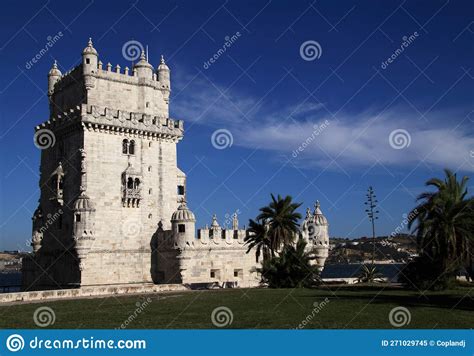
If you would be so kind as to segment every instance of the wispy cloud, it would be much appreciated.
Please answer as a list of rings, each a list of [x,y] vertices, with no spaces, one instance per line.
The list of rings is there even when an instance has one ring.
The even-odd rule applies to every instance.
[[[389,166],[413,166],[420,163],[474,172],[474,136],[472,130],[472,122],[461,113],[447,110],[430,113],[426,119],[420,119],[418,115],[397,106],[382,112],[375,109],[356,114],[339,112],[335,116],[328,111],[324,104],[307,102],[300,105],[286,105],[262,102],[251,96],[244,95],[233,90],[227,90],[198,75],[181,82],[181,87],[173,106],[177,115],[189,121],[217,128],[225,128],[231,131],[234,137],[234,145],[274,152],[278,156],[285,155],[299,165],[327,167],[334,159],[338,164],[347,167],[359,167],[370,166],[377,163]],[[297,155],[293,153],[304,145]],[[401,142],[394,141],[398,137]]]

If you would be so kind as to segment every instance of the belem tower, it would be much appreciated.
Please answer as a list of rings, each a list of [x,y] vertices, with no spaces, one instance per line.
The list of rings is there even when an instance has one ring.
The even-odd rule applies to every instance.
[[[49,119],[35,128],[35,139],[39,146],[46,143],[41,151],[39,204],[33,216],[32,246],[34,252],[23,260],[23,290],[75,288],[86,286],[147,283],[162,284],[215,284],[239,287],[250,287],[260,284],[254,251],[248,253],[244,241],[247,231],[239,228],[237,214],[233,215],[230,229],[220,227],[215,214],[209,227],[195,230],[195,216],[186,203],[186,175],[177,167],[177,144],[184,137],[183,121],[169,118],[169,104],[171,88],[170,71],[162,56],[159,66],[154,68],[143,53],[139,61],[131,68],[103,64],[91,40],[82,52],[82,63],[63,75],[55,62],[48,75]],[[317,202],[313,214],[309,209],[301,227],[302,235],[316,254],[315,263],[322,269],[329,248],[328,223]]]

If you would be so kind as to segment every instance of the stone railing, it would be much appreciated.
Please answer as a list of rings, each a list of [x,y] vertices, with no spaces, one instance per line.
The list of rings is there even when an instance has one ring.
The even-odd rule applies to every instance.
[[[123,198],[128,199],[140,199],[141,197],[141,189],[139,188],[123,188]]]

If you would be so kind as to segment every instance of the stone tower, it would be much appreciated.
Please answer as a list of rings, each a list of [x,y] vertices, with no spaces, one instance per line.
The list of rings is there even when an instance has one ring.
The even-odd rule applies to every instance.
[[[185,196],[185,174],[177,168],[176,146],[183,136],[183,121],[169,119],[170,71],[163,58],[155,71],[143,53],[139,61],[131,68],[103,64],[91,40],[82,52],[82,63],[63,75],[55,62],[48,75],[49,119],[36,128],[35,138],[40,146],[44,136],[48,135],[51,144],[41,148],[40,191],[39,205],[34,214],[32,238],[33,254],[23,262],[23,289],[53,289],[100,284],[120,284],[153,282],[151,243],[158,229],[172,230],[172,216]],[[186,228],[194,227],[194,221],[185,221]]]

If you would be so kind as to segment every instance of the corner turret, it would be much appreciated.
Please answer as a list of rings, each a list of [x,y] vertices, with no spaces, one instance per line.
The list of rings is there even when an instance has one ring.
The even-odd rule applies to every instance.
[[[166,64],[163,55],[161,55],[161,58],[160,63],[157,69],[158,81],[160,82],[161,86],[162,89],[166,89],[170,90],[170,70],[168,66]]]
[[[320,271],[322,271],[329,252],[329,224],[326,218],[321,211],[319,201],[316,201],[314,208],[314,213],[311,213],[309,207],[306,212],[306,216],[301,226],[301,233],[307,244],[306,250],[311,253],[313,258],[312,263],[317,266]]]
[[[82,191],[74,204],[73,211],[74,215],[73,232],[73,237],[75,242],[75,246],[79,260],[79,268],[82,272],[84,264],[84,261],[88,253],[95,238],[94,229],[95,221],[95,209],[89,197]]]
[[[185,201],[183,200],[176,211],[172,214],[171,221],[172,227],[172,231],[175,241],[174,240],[175,246],[182,249],[187,245],[189,246],[193,244],[194,240],[195,228],[195,223],[196,219],[193,213],[187,206]]]
[[[89,38],[88,45],[84,49],[82,53],[82,61],[83,71],[85,86],[86,90],[93,88],[95,83],[95,78],[92,76],[97,73],[98,63],[98,54],[96,50],[93,46],[91,38]]]
[[[57,81],[61,78],[62,74],[57,65],[57,61],[55,60],[51,69],[48,74],[48,96],[51,97],[54,92],[54,87]]]
[[[144,78],[152,80],[153,78],[153,66],[149,63],[148,62],[144,52],[143,50],[141,54],[140,61],[134,65],[134,70],[136,70],[137,76],[139,78]]]

